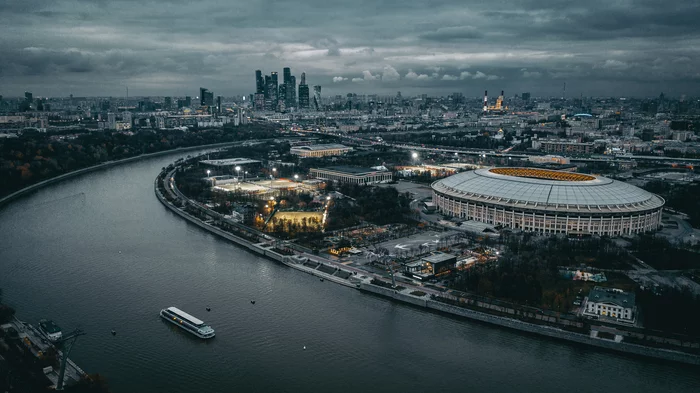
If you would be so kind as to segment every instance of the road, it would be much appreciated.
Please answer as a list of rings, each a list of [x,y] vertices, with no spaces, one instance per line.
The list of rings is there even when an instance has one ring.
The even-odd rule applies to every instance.
[[[531,156],[536,156],[540,154],[506,153],[496,152],[491,149],[472,149],[468,150],[450,147],[427,147],[423,145],[381,143],[371,140],[339,133],[331,133],[316,131],[297,130],[297,132],[336,136],[336,137],[366,145],[375,145],[379,144],[399,149],[415,151],[425,151],[437,153],[444,153],[470,155],[475,155],[487,157],[508,157],[526,159]],[[571,161],[588,162],[608,162],[637,160],[638,161],[648,161],[666,164],[696,164],[700,163],[700,159],[650,156],[634,155],[634,156],[602,158],[574,157],[569,157]],[[429,129],[424,132],[431,132]]]

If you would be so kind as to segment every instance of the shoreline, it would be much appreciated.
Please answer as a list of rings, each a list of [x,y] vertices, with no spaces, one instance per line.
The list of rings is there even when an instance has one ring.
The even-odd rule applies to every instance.
[[[160,172],[154,183],[154,191],[159,201],[172,212],[207,231],[231,241],[255,253],[264,256],[300,271],[364,292],[427,309],[427,310],[460,318],[465,318],[502,327],[574,343],[643,357],[660,359],[700,366],[700,354],[685,352],[630,343],[622,341],[599,338],[596,330],[591,330],[590,335],[572,332],[551,326],[535,324],[515,319],[503,317],[449,304],[432,299],[429,295],[419,296],[411,295],[410,292],[423,289],[412,287],[408,287],[400,291],[371,284],[372,277],[369,272],[360,273],[355,269],[343,265],[344,269],[321,257],[306,254],[290,256],[280,254],[272,250],[272,245],[267,242],[255,243],[225,231],[185,212],[168,201],[160,191],[157,183],[168,177],[165,172]],[[332,275],[316,269],[322,265],[336,269]],[[334,275],[340,271],[348,274],[348,280]],[[306,263],[319,264],[313,268]],[[187,203],[197,205],[187,198]]]
[[[151,153],[144,154],[113,161],[108,161],[95,165],[65,173],[33,184],[0,198],[0,209],[11,202],[20,197],[49,185],[84,174],[99,170],[108,168],[126,163],[160,156],[180,152],[185,152],[194,150],[221,147],[244,142],[246,141],[236,141],[234,142],[225,142],[205,145],[182,147]]]

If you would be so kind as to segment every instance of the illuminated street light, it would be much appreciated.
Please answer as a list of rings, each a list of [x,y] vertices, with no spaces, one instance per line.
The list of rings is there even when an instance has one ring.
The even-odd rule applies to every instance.
[[[331,200],[331,197],[329,196],[328,195],[326,199],[328,200]]]
[[[418,153],[417,152],[413,152],[412,154],[412,158],[415,159],[419,158],[418,157]]]
[[[207,173],[208,178],[210,176],[210,172],[212,171],[208,170],[206,171]]]
[[[295,181],[296,179],[297,181],[299,177],[296,173],[294,176]]]

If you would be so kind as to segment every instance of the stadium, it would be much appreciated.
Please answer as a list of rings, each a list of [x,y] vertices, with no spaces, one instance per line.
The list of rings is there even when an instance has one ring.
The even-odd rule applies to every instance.
[[[660,197],[626,183],[599,176],[569,172],[530,168],[505,167],[501,168],[481,169],[460,173],[432,183],[433,200],[439,211],[446,215],[485,223],[497,226],[541,233],[583,234],[616,236],[633,234],[657,230],[660,225],[662,209],[665,201]]]

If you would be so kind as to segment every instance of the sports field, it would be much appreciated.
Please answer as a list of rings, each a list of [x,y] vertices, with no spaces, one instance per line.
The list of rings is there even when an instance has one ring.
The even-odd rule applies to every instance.
[[[285,219],[293,221],[297,221],[301,222],[301,221],[305,216],[308,220],[314,218],[318,219],[321,223],[323,216],[323,212],[277,212],[273,218],[278,220]]]

